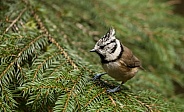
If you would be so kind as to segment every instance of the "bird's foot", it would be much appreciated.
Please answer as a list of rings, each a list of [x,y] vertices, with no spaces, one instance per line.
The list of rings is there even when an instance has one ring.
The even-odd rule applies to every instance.
[[[121,90],[120,86],[121,88],[121,84],[122,86],[124,84],[123,80],[120,85],[112,89],[108,89],[107,91],[108,93],[112,93],[117,92]]]
[[[120,86],[118,86],[112,89],[108,89],[107,91],[108,93],[112,93],[117,92],[121,90]]]
[[[101,77],[101,76],[107,73],[102,73],[100,74],[96,74],[92,80],[94,81],[98,79],[99,81]]]

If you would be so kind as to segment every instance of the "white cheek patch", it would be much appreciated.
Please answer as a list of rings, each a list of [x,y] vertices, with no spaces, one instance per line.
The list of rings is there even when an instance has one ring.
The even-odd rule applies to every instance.
[[[111,43],[111,45],[110,43],[106,49],[107,52],[111,54],[112,53],[112,49],[116,46],[116,43]]]
[[[116,51],[115,49],[114,53],[108,53],[107,51],[105,60],[109,61],[116,60],[119,56],[120,54],[121,56],[121,42],[120,44],[119,40],[116,40],[117,46]]]
[[[117,41],[116,39],[117,45],[117,47],[114,53],[112,54],[116,57],[118,57],[120,55],[121,49],[121,44],[118,39]]]

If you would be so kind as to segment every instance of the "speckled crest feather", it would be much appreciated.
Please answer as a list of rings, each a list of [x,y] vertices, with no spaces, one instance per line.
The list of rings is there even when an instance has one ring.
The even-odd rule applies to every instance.
[[[107,32],[97,43],[97,45],[100,45],[98,46],[103,45],[109,41],[109,40],[114,39],[115,39],[115,30],[112,28],[110,28]],[[113,38],[112,39],[112,37],[113,37]]]

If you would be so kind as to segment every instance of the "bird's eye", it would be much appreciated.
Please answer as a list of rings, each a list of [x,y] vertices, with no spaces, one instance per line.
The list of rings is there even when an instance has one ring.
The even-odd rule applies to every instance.
[[[100,49],[102,49],[106,46],[100,46]]]
[[[110,42],[113,43],[117,41],[114,39]]]

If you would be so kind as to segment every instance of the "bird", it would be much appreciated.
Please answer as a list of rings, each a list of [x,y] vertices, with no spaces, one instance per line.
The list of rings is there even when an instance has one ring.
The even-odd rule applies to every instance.
[[[141,64],[141,61],[135,56],[131,50],[120,42],[121,41],[117,39],[115,33],[116,33],[114,28],[110,27],[106,34],[101,38],[97,41],[94,47],[90,52],[96,52],[99,56],[100,57],[102,66],[105,72],[100,74],[96,74],[93,79],[94,81],[98,79],[99,81],[101,77],[102,76],[106,74],[107,74],[113,78],[117,81],[121,81],[121,84],[116,87],[112,89],[108,89],[107,92],[109,93],[113,93],[121,90],[121,87],[119,87],[135,76],[139,69],[144,69]]]

